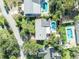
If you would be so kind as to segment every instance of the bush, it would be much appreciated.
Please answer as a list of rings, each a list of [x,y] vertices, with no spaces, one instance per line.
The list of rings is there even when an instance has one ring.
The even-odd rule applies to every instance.
[[[11,56],[10,59],[18,59],[14,56]]]

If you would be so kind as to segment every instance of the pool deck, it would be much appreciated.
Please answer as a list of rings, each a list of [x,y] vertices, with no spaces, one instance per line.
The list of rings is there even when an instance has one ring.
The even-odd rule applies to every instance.
[[[75,27],[73,26],[68,26],[64,29],[66,29],[66,33],[67,41],[67,45],[69,48],[74,47],[76,47],[76,42],[75,31]],[[71,28],[73,33],[72,36],[73,34],[73,38],[70,40],[69,38],[68,40],[67,31],[68,28]]]

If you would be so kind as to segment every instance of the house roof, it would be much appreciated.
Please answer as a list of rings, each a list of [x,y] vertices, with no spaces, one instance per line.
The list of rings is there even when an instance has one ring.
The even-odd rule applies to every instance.
[[[41,25],[44,27],[50,27],[50,20],[41,20]]]
[[[36,15],[40,16],[39,15],[37,15],[41,13],[40,4],[40,0],[24,0],[24,15],[31,17],[32,16],[38,16]]]
[[[61,20],[63,24],[66,23],[70,23],[74,22],[70,16],[63,16],[61,19]]]
[[[59,52],[56,52],[54,48],[50,48],[50,57],[52,58],[61,59],[61,56]]]
[[[46,39],[46,32],[45,28],[41,26],[41,19],[37,19],[35,20],[35,24],[36,36],[36,40],[42,40]]]
[[[76,41],[78,45],[79,43],[79,23],[77,22],[75,26],[76,30]]]

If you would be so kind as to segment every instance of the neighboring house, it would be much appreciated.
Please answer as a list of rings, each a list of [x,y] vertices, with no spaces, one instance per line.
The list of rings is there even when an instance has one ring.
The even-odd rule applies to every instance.
[[[52,48],[48,48],[47,51],[47,53],[44,57],[44,59],[61,59],[61,54],[60,53],[55,51],[55,49],[51,47]]]
[[[50,20],[42,19],[36,19],[35,22],[35,29],[36,33],[35,34],[36,40],[44,40],[49,38],[50,34]]]
[[[75,26],[76,30],[76,43],[79,44],[79,22],[76,22]]]
[[[48,1],[50,0],[41,0],[41,15],[48,15],[49,11],[49,5]]]
[[[61,21],[61,24],[71,23],[75,22],[71,19],[73,18],[69,16],[63,16],[60,21]]]
[[[24,15],[28,16],[29,17],[39,16],[41,14],[41,10],[40,6],[41,8],[40,1],[41,0],[24,0]]]
[[[45,15],[48,14],[49,10],[49,6],[48,1],[50,0],[24,0],[24,15],[28,17],[37,17],[41,15],[41,14]],[[23,7],[22,5],[22,9],[23,11]]]

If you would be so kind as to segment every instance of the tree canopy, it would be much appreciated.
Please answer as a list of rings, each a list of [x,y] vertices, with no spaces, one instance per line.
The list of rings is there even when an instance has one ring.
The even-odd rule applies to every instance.
[[[62,18],[61,17],[61,16],[66,15],[67,15],[75,8],[74,4],[75,6],[76,0],[49,0],[49,6],[50,14],[54,15],[53,16],[53,18],[58,19]]]
[[[24,47],[25,52],[29,53],[29,55],[37,55],[38,51],[38,49],[42,48],[42,45],[38,44],[37,44],[35,40],[31,40],[27,42],[25,42]]]
[[[3,59],[7,58],[5,59],[9,59],[10,56],[17,56],[15,57],[19,56],[19,47],[17,41],[16,41],[14,36],[12,35],[14,34],[10,34],[8,31],[8,30],[1,29],[0,32],[0,53],[1,51],[0,56],[2,59]]]

